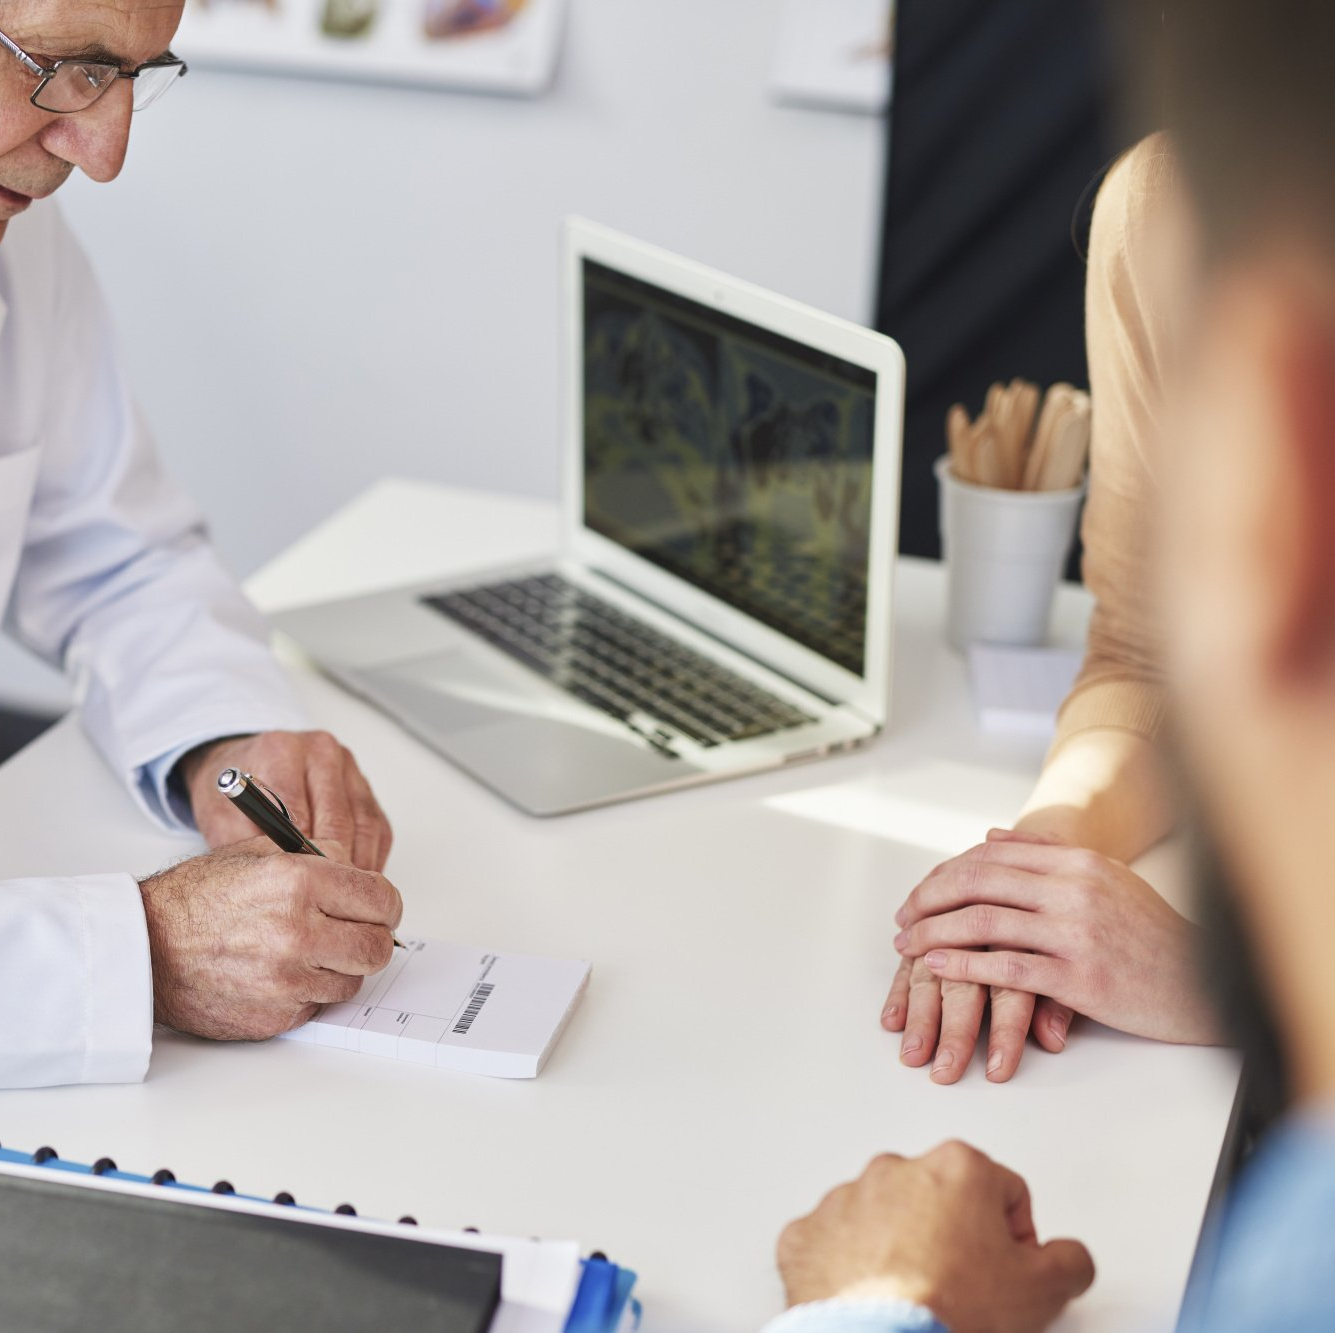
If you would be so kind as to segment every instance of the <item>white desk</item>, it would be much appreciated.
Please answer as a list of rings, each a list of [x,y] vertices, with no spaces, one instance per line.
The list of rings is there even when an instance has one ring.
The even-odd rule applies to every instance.
[[[963,662],[942,645],[940,571],[904,561],[898,586],[895,714],[889,734],[863,754],[551,821],[530,820],[485,792],[373,711],[309,672],[298,677],[315,716],[355,750],[396,824],[390,873],[406,896],[403,931],[511,949],[590,957],[596,963],[590,991],[542,1077],[534,1082],[490,1081],[288,1043],[215,1045],[161,1033],[146,1084],[0,1093],[0,1141],[89,1161],[106,1152],[132,1171],[168,1166],[190,1182],[226,1176],[245,1192],[292,1191],[300,1201],[330,1207],[348,1198],[363,1214],[574,1238],[640,1270],[649,1329],[754,1329],[781,1305],[771,1253],[779,1227],[884,1148],[918,1153],[946,1137],[962,1136],[1029,1177],[1041,1232],[1080,1235],[1093,1249],[1100,1280],[1063,1327],[1117,1330],[1168,1326],[1185,1279],[1236,1088],[1237,1062],[1225,1053],[1155,1045],[1080,1025],[1060,1057],[1031,1048],[1014,1083],[988,1085],[979,1058],[958,1087],[942,1088],[897,1061],[897,1039],[880,1031],[877,1015],[894,969],[892,912],[924,871],[1015,814],[1041,762],[1041,745],[979,736],[972,722]],[[554,543],[554,510],[538,503],[391,482],[375,487],[254,578],[251,591],[268,607],[540,552]],[[148,829],[67,721],[0,771],[6,822],[0,876],[126,868],[144,874],[190,849]],[[1070,589],[1059,606],[1060,638],[1077,642],[1088,606]],[[57,826],[55,794],[82,832],[75,840]]]

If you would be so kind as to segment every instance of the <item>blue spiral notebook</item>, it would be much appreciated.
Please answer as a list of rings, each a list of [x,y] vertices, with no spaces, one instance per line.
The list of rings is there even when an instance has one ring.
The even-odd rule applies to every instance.
[[[300,1206],[287,1194],[270,1199],[238,1194],[226,1180],[209,1187],[179,1183],[169,1170],[146,1176],[122,1171],[108,1158],[87,1166],[62,1160],[50,1147],[29,1153],[0,1148],[0,1328],[36,1333],[75,1333],[95,1326],[103,1333],[165,1333],[185,1328],[201,1333],[242,1328],[352,1330],[434,1329],[447,1333],[624,1333],[638,1324],[639,1306],[631,1295],[636,1275],[599,1255],[582,1259],[575,1244],[423,1228],[407,1217],[391,1223],[361,1219],[348,1204],[331,1212]]]

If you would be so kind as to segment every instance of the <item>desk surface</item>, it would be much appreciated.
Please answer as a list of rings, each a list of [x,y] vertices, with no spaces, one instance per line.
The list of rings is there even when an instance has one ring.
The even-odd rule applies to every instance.
[[[107,1153],[134,1171],[166,1166],[191,1182],[226,1176],[247,1192],[288,1191],[321,1207],[352,1200],[363,1214],[577,1239],[641,1270],[649,1329],[754,1329],[781,1306],[772,1253],[778,1229],[881,1149],[916,1152],[958,1135],[1028,1176],[1042,1234],[1077,1234],[1092,1247],[1100,1279],[1062,1327],[1087,1330],[1168,1327],[1183,1286],[1236,1089],[1237,1063],[1228,1053],[1161,1046],[1079,1024],[1059,1057],[1031,1048],[1011,1085],[988,1085],[979,1057],[958,1086],[942,1088],[901,1065],[877,1015],[895,965],[893,910],[926,870],[1015,815],[1041,762],[1041,744],[979,735],[972,721],[963,662],[943,646],[941,571],[906,560],[897,578],[895,710],[890,732],[865,753],[550,821],[521,816],[371,710],[306,670],[297,678],[315,716],[354,749],[393,818],[398,837],[388,870],[406,897],[403,931],[499,948],[592,958],[592,987],[541,1078],[527,1083],[475,1078],[289,1043],[220,1046],[160,1032],[145,1084],[0,1093],[0,1140],[88,1161]],[[372,489],[254,577],[250,591],[267,608],[544,552],[555,544],[554,509],[537,503],[390,481]],[[0,799],[9,816],[0,876],[127,869],[143,875],[192,848],[147,828],[68,720],[0,770]],[[1088,608],[1082,593],[1065,589],[1057,612],[1058,639],[1077,643]],[[63,838],[44,799],[58,774],[65,807],[80,811],[80,843]]]

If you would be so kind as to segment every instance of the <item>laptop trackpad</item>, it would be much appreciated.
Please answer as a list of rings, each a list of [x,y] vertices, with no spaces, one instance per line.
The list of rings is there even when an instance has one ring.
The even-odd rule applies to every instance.
[[[462,651],[358,674],[358,685],[466,771],[530,813],[548,815],[619,799],[700,773],[698,765],[654,751],[619,722],[543,685],[524,670]]]

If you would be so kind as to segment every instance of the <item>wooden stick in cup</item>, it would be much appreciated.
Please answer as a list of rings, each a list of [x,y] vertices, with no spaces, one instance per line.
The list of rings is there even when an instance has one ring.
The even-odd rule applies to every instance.
[[[1022,482],[1024,467],[1032,440],[1040,401],[1040,392],[1038,386],[1026,381],[1016,380],[1011,384],[1017,398],[1014,417],[1016,436],[1013,448],[1014,468],[1014,487],[1019,488]]]
[[[997,435],[984,417],[975,427],[973,447],[973,470],[976,483],[986,487],[1003,488],[1005,483],[1004,461],[1001,454]]]
[[[996,442],[996,468],[1000,486],[1008,488],[1013,485],[1012,464],[1014,453],[1014,397],[1009,386],[994,385],[995,394],[991,395],[992,401],[988,415],[990,427]]]
[[[1088,396],[1074,393],[1054,435],[1040,474],[1038,489],[1052,491],[1071,489],[1080,484],[1085,471],[1090,438],[1090,412]]]
[[[1068,409],[1069,395],[1073,391],[1071,385],[1059,383],[1050,386],[1045,396],[1034,438],[1021,480],[1021,488],[1025,490],[1040,489],[1040,478],[1055,435]]]
[[[1018,378],[1012,380],[1002,396],[1001,419],[997,426],[998,436],[1002,443],[1006,476],[1005,485],[1013,490],[1021,488],[1038,402],[1038,387]]]
[[[995,465],[993,474],[997,479],[991,484],[1005,488],[1015,486],[1014,470],[1018,443],[1015,430],[1015,390],[1018,380],[1008,386],[997,382],[989,386],[984,412],[979,421],[991,431],[995,444]]]
[[[957,479],[967,482],[972,480],[970,465],[971,442],[970,437],[971,423],[966,409],[960,404],[955,404],[950,410],[947,416],[947,440],[951,464],[951,471]]]

